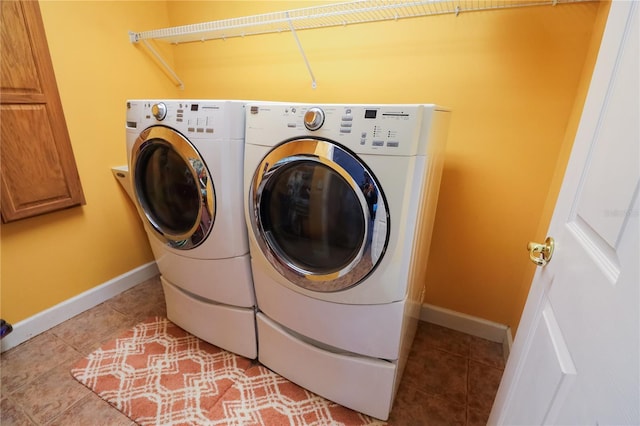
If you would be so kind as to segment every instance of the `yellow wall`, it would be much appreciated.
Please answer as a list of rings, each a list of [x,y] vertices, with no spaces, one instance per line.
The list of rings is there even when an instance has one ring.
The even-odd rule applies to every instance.
[[[531,271],[524,246],[540,233],[554,188],[556,165],[563,171],[566,155],[565,130],[575,122],[574,101],[581,103],[591,67],[583,67],[599,40],[601,30],[596,21],[606,15],[598,3],[467,13],[299,32],[319,86],[314,90],[291,33],[164,47],[163,51],[185,83],[185,91],[179,91],[143,48],[128,43],[127,32],[303,7],[313,2],[163,2],[43,1],[41,6],[61,95],[87,201],[86,206],[2,226],[2,318],[15,323],[153,259],[133,208],[111,175],[110,167],[126,163],[123,122],[125,98],[155,97],[234,98],[317,102],[382,103],[437,102],[454,110],[428,273],[426,302],[505,324],[517,324]]]
[[[163,3],[155,8],[147,2],[73,2],[43,1],[41,8],[51,54],[75,156],[87,202],[85,206],[1,226],[1,318],[14,324],[154,259],[133,208],[111,173],[110,167],[126,164],[125,135],[125,100],[130,97],[168,97],[177,95],[177,90],[148,56],[128,41],[127,31],[168,26],[168,15]]]
[[[588,3],[450,15],[298,32],[319,85],[315,91],[291,33],[180,45],[174,51],[178,72],[186,83],[186,96],[302,101],[309,102],[388,103],[435,102],[452,108],[453,115],[432,247],[428,266],[425,302],[515,327],[522,311],[522,278],[531,271],[525,244],[536,235],[583,72],[590,76],[591,68],[584,67],[600,5]],[[174,25],[309,6],[309,2],[176,2],[168,4]]]
[[[590,83],[593,70],[599,50],[601,39],[612,0],[606,0],[601,3],[594,27],[594,35],[590,41],[585,62],[584,70],[579,81],[577,92],[564,137],[562,141],[546,199],[541,211],[540,220],[535,234],[531,240],[542,242],[546,237],[562,182],[580,120]],[[531,264],[524,269],[516,297],[511,305],[512,315],[514,319],[513,329],[516,329],[527,298],[536,267]]]

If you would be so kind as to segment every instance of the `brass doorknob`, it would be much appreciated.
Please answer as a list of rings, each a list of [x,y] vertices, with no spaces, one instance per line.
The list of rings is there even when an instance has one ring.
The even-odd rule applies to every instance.
[[[555,242],[552,237],[547,237],[544,244],[533,242],[529,242],[527,246],[528,252],[529,250],[530,260],[538,266],[543,266],[547,264],[551,259],[553,255]]]

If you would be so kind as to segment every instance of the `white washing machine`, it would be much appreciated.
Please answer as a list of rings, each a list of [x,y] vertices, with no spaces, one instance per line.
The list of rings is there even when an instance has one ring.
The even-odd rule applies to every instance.
[[[274,371],[306,388],[340,404],[383,420],[387,420],[415,332],[423,294],[425,271],[442,169],[442,160],[450,114],[446,109],[433,105],[349,105],[259,104],[247,104],[245,159],[245,211],[258,309],[257,320],[260,361]]]
[[[128,163],[134,201],[144,224],[160,273],[166,300],[168,318],[187,331],[217,346],[249,358],[257,357],[255,321],[255,295],[253,289],[246,227],[243,218],[242,190],[245,118],[245,103],[240,101],[184,100],[131,100],[127,102],[126,123]]]

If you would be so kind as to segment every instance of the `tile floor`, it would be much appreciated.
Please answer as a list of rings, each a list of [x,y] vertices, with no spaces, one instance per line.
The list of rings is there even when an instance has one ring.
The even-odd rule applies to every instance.
[[[134,425],[132,421],[113,408],[71,377],[69,370],[75,362],[109,340],[150,316],[165,315],[164,299],[159,279],[155,277],[57,326],[2,354],[0,367],[1,379],[0,425],[103,425],[107,426]],[[502,345],[427,323],[420,324],[404,376],[388,424],[401,426],[436,425],[485,425],[504,367]]]

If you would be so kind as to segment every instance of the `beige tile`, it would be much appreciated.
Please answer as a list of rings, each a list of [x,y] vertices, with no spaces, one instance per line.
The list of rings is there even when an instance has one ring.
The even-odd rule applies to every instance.
[[[467,426],[486,426],[489,415],[482,410],[476,410],[468,406],[467,419]]]
[[[68,320],[49,331],[64,341],[83,354],[87,354],[98,347],[105,341],[118,335],[134,325],[137,321],[112,309],[105,302]]]
[[[469,358],[484,364],[498,368],[504,369],[505,363],[503,352],[503,345],[500,343],[493,342],[474,336],[470,336],[470,347]]]
[[[80,358],[81,354],[51,333],[45,332],[2,354],[0,364],[1,390],[3,397],[28,384],[36,378],[60,364],[75,359]]]
[[[20,407],[15,404],[8,398],[3,398],[0,404],[0,424],[4,426],[35,426],[37,423],[32,422],[30,418],[24,413]]]
[[[62,365],[40,376],[29,384],[19,389],[11,395],[11,400],[24,411],[25,415],[26,414],[37,422],[42,424],[46,423],[88,395],[91,391],[78,382],[71,376],[67,365]]]
[[[423,323],[422,330],[424,330],[422,338],[427,346],[442,350],[458,355],[468,357],[470,349],[469,345],[471,336],[451,329],[428,323]]]
[[[466,421],[466,404],[457,404],[450,401],[433,396],[407,386],[401,386],[396,397],[392,411],[388,421],[389,425],[398,426],[414,426],[418,425],[447,426],[465,425]]]
[[[488,418],[502,375],[502,370],[471,360],[469,363],[469,385],[468,406],[481,418]]]
[[[166,310],[164,296],[159,276],[157,276],[142,283],[110,299],[106,304],[113,309],[139,322],[154,316],[166,316]]]
[[[448,400],[453,403],[464,405],[467,401],[467,358],[432,348],[426,348],[422,353],[413,353],[408,361],[405,373],[400,386],[407,386],[416,389],[433,396]]]
[[[51,426],[86,425],[97,426],[132,426],[136,423],[93,393],[90,394],[55,418],[46,425]]]

